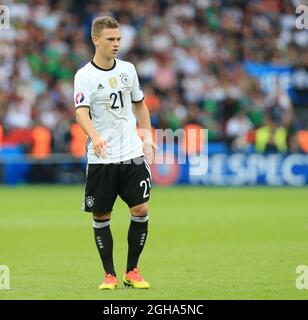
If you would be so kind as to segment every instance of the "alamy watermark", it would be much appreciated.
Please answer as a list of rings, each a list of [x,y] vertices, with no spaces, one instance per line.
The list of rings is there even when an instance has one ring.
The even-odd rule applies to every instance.
[[[9,267],[5,265],[0,265],[0,290],[9,290],[10,288],[10,274]]]
[[[304,265],[298,265],[296,269],[296,273],[300,275],[296,278],[295,285],[297,289],[308,289],[308,266]]]
[[[193,127],[184,129],[180,128],[176,130],[168,129],[156,129],[154,134],[145,129],[137,129],[140,135],[144,140],[144,144],[148,140],[154,139],[155,144],[160,148],[155,151],[151,164],[160,165],[174,165],[189,164],[190,171],[189,174],[197,176],[206,174],[208,171],[208,130],[198,127],[197,128],[193,126]],[[105,130],[104,133],[104,140],[109,141],[109,140],[118,141],[120,149],[126,147],[123,137],[128,134],[124,127]],[[138,165],[143,164],[143,160],[139,158],[123,161],[127,164],[133,162]],[[113,151],[112,146],[107,146],[106,155],[99,157],[104,158],[112,155]],[[89,140],[88,147],[90,151],[94,149]],[[134,137],[126,139],[127,142]],[[145,156],[147,156],[145,148]]]
[[[308,29],[308,6],[301,4],[303,5],[298,5],[296,8],[296,14],[299,15],[296,19],[295,24],[297,29],[301,30],[304,29]]]
[[[0,29],[10,29],[10,16],[9,7],[5,5],[0,5]]]

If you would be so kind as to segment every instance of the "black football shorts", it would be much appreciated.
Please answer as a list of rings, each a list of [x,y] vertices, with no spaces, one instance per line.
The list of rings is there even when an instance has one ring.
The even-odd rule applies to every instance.
[[[130,208],[148,201],[150,197],[151,183],[151,176],[150,167],[143,156],[140,157],[123,162],[107,164],[88,164],[87,169],[85,191],[83,210],[87,212],[90,212],[102,214],[111,212],[118,194],[122,199]]]

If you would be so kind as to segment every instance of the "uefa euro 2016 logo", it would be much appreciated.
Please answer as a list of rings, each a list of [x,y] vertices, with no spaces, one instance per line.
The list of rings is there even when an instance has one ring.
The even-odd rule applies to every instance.
[[[4,5],[0,5],[0,29],[9,29],[10,27],[10,22],[9,7]]]
[[[300,5],[296,7],[296,14],[299,15],[296,19],[295,25],[296,23],[296,28],[300,30],[304,29],[308,29],[308,6],[302,5]]]
[[[9,290],[10,288],[10,275],[8,266],[4,265],[0,265],[0,290]]]

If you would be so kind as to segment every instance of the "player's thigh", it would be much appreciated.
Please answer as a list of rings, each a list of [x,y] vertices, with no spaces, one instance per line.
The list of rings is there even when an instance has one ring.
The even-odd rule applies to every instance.
[[[106,214],[112,211],[112,209],[118,193],[118,180],[119,176],[117,167],[113,165],[105,164],[89,164],[88,166],[86,182],[85,190],[84,207],[85,211],[94,213],[100,215]]]
[[[121,185],[119,194],[121,198],[125,201],[130,208],[140,205],[149,201],[150,197],[151,185],[151,176],[150,169],[149,165],[145,162],[144,157],[139,157],[141,158],[135,159],[129,164],[122,164],[121,170],[120,185]]]

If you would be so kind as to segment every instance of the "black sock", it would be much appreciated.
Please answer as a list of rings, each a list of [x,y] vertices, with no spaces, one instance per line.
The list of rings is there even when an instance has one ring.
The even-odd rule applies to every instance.
[[[148,215],[140,217],[132,216],[130,225],[128,233],[128,249],[127,268],[126,273],[131,271],[137,267],[138,260],[140,255],[142,251],[147,237],[148,231]]]
[[[93,226],[96,245],[105,271],[107,273],[116,276],[113,260],[113,240],[111,231],[110,226],[110,219],[104,220],[99,220],[93,219]]]

